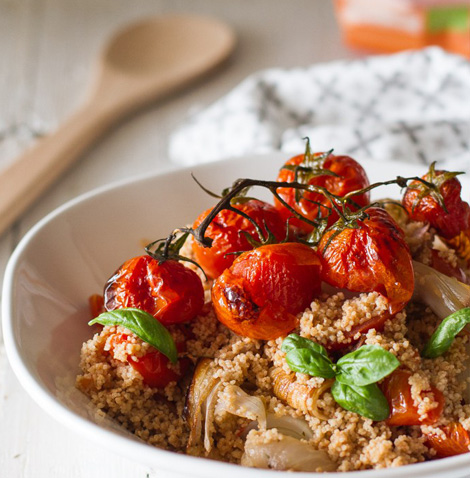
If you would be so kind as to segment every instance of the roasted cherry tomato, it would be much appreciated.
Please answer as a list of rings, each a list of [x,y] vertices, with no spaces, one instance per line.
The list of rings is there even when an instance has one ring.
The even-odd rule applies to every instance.
[[[324,160],[317,164],[313,170],[318,169],[329,170],[333,175],[317,173],[307,180],[308,184],[323,187],[335,195],[342,196],[350,192],[364,188],[369,185],[368,177],[360,164],[348,156],[337,156],[329,154]],[[297,203],[296,196],[296,190],[292,188],[279,188],[278,193],[285,202],[299,213],[311,220],[316,219],[320,211],[322,217],[328,216],[331,206],[330,202],[322,193],[308,192],[302,192],[302,198]],[[304,166],[307,160],[313,161],[324,156],[324,153],[316,153],[312,155],[304,154],[293,157],[284,164],[288,166],[297,165]],[[295,172],[287,169],[281,169],[277,178],[277,182],[293,182],[295,178]],[[306,234],[314,228],[300,219],[292,218],[289,223],[297,227]],[[351,197],[360,208],[370,203],[369,192]],[[277,198],[274,203],[282,215],[286,219],[292,216],[292,212],[287,209]],[[329,225],[333,224],[338,218],[337,212],[333,211],[329,217]],[[354,209],[352,203],[350,208]]]
[[[139,256],[124,263],[108,281],[104,291],[104,301],[107,311],[127,307],[134,307],[148,312],[165,325],[189,321],[201,312],[204,302],[204,292],[201,280],[197,274],[180,263],[173,260],[168,260],[161,263],[149,256]]]
[[[445,239],[451,239],[457,236],[463,231],[468,231],[470,236],[470,208],[469,204],[461,199],[461,185],[459,180],[455,177],[455,173],[451,173],[444,171],[435,171],[432,164],[428,173],[421,178],[435,185],[436,190],[423,184],[418,181],[413,181],[408,187],[403,198],[403,203],[412,220],[427,222]],[[442,203],[446,206],[444,210]]]
[[[218,320],[239,335],[256,339],[269,340],[285,335],[295,328],[298,322],[296,315],[307,307],[320,292],[321,283],[320,274],[320,261],[315,251],[308,246],[298,243],[283,243],[285,244],[266,245],[244,253],[215,281],[212,290],[212,301]]]
[[[322,266],[322,276],[323,280],[334,287],[357,292],[368,292],[375,291],[385,296],[389,302],[389,312],[393,315],[403,309],[412,296],[414,288],[414,278],[411,255],[402,231],[388,213],[382,208],[372,207],[366,210],[369,217],[357,221],[357,227],[346,227],[339,232],[333,229],[328,230],[323,236],[319,244]]]
[[[417,408],[414,403],[411,393],[411,386],[409,383],[409,379],[412,375],[410,371],[402,369],[397,369],[389,376],[384,381],[381,385],[382,390],[389,403],[391,412],[389,417],[386,422],[389,426],[396,426],[431,425],[437,422],[442,413],[444,402],[444,398],[441,392],[436,388],[432,386],[430,391],[439,405],[430,411],[425,419],[421,419]]]
[[[204,270],[209,277],[216,278],[226,269],[231,266],[236,257],[233,253],[251,250],[253,247],[242,232],[248,233],[254,240],[259,241],[260,239],[253,224],[248,219],[233,211],[225,209],[218,213],[207,229],[205,235],[213,240],[211,248],[207,248],[194,241],[192,246],[196,261]],[[279,242],[286,237],[286,224],[274,206],[259,200],[253,199],[232,206],[246,214],[260,226],[264,234],[266,234],[266,226],[274,235]],[[194,223],[193,228],[198,226],[213,209],[209,209],[201,214]]]
[[[186,373],[190,365],[190,360],[184,357],[179,359],[176,365],[169,369],[169,359],[160,352],[156,350],[152,350],[143,356],[137,358],[129,356],[127,358],[128,363],[138,372],[142,375],[144,383],[151,387],[160,388],[166,387],[170,382],[177,381]],[[110,340],[111,349],[118,344],[128,341],[128,335],[124,334],[114,334]],[[178,342],[176,345],[178,352],[183,352],[186,348],[184,342]]]
[[[129,364],[142,375],[144,383],[145,383],[151,387],[162,388],[166,387],[170,382],[177,381],[183,376],[189,368],[191,362],[189,359],[184,357],[179,359],[177,364],[176,369],[168,367],[169,359],[161,353],[157,351],[147,353],[144,357],[136,358],[128,357]]]
[[[436,452],[436,456],[440,458],[458,455],[469,452],[470,450],[470,436],[468,431],[458,422],[453,422],[446,426],[439,427],[442,433],[430,433],[426,434],[427,442],[426,440],[427,445],[434,449]]]

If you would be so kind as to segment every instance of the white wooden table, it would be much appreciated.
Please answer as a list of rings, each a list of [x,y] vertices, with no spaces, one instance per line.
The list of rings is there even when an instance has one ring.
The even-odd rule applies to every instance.
[[[334,18],[332,4],[326,0],[9,0],[0,0],[0,168],[12,161],[31,141],[33,136],[51,130],[77,106],[85,93],[94,57],[104,41],[115,28],[130,21],[147,15],[178,11],[210,14],[226,21],[234,27],[239,37],[239,45],[229,64],[219,73],[189,89],[153,107],[117,128],[92,150],[25,214],[0,240],[0,276],[13,249],[25,232],[42,217],[67,200],[101,185],[123,178],[148,172],[161,171],[172,166],[166,158],[168,136],[194,107],[204,107],[227,92],[250,73],[262,68],[274,66],[301,66],[321,61],[358,56],[342,45]],[[85,477],[141,478],[157,476],[155,472],[143,466],[98,448],[56,422],[36,405],[18,383],[7,361],[2,343],[0,331],[0,478]]]

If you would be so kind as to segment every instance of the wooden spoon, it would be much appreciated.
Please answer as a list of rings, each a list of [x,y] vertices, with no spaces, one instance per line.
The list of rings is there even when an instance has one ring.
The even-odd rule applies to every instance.
[[[99,73],[87,101],[52,134],[43,138],[0,173],[0,233],[4,231],[8,226],[90,146],[113,125],[135,110],[184,86],[221,63],[233,50],[235,43],[234,33],[228,26],[213,19],[203,17],[178,15],[157,17],[134,24],[117,33],[104,49],[99,61]]]

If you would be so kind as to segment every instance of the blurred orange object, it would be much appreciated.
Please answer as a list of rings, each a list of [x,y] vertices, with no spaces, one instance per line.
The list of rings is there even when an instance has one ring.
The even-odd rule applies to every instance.
[[[395,52],[406,49],[414,49],[432,45],[437,45],[451,52],[458,53],[470,58],[470,0],[336,0],[336,12],[346,43],[353,47],[385,52]]]

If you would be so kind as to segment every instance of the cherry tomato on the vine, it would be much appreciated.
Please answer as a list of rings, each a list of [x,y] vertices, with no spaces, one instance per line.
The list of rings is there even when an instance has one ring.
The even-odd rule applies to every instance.
[[[206,230],[205,235],[213,240],[211,247],[204,247],[195,241],[192,246],[196,261],[210,278],[216,278],[233,263],[236,257],[233,253],[251,250],[253,247],[242,232],[248,233],[255,241],[261,241],[254,225],[248,219],[233,211],[225,209],[217,214]],[[266,235],[266,226],[279,242],[286,237],[286,224],[274,206],[256,199],[252,199],[232,206],[246,214],[256,222]],[[201,214],[196,220],[192,227],[196,229],[213,209],[209,209]]]
[[[104,301],[107,311],[128,307],[134,307],[148,312],[165,325],[189,321],[199,314],[204,304],[204,292],[201,280],[197,274],[182,264],[173,260],[168,260],[161,263],[149,256],[145,255],[133,258],[124,263],[106,283],[104,293]]]
[[[452,422],[448,425],[439,427],[440,431],[439,433],[426,433],[426,444],[435,450],[437,457],[442,458],[466,453],[470,451],[470,433],[458,422]]]
[[[340,231],[330,229],[323,235],[318,248],[321,258],[323,280],[334,287],[357,292],[378,292],[387,298],[389,302],[389,313],[394,314],[402,310],[411,298],[414,288],[414,278],[411,255],[402,231],[389,214],[383,209],[376,207],[372,207],[366,210],[368,217],[357,221],[356,227],[346,227]]]
[[[430,391],[439,405],[427,413],[427,417],[422,419],[418,412],[418,410],[414,403],[411,392],[411,386],[409,383],[409,379],[412,375],[410,371],[402,369],[397,369],[389,376],[384,381],[381,385],[382,390],[389,403],[391,412],[389,417],[386,422],[389,426],[396,426],[431,425],[437,422],[442,413],[444,402],[444,398],[441,392],[436,388],[432,386]]]
[[[407,210],[411,219],[418,221],[427,222],[445,239],[451,239],[457,236],[463,231],[469,231],[470,237],[470,205],[461,199],[461,182],[453,175],[456,173],[451,173],[444,171],[435,171],[433,164],[428,173],[421,178],[433,184],[437,189],[437,191],[429,187],[418,181],[413,181],[408,187],[403,198],[403,204]]]
[[[320,293],[321,288],[320,269],[320,261],[315,251],[308,246],[298,243],[282,243],[284,244],[266,245],[244,253],[236,259],[232,266],[223,273],[214,283],[212,290],[212,299],[215,312],[220,322],[239,335],[256,339],[270,340],[287,334],[296,327],[298,321],[296,315],[307,307]]]
[[[329,171],[334,174],[322,174],[317,172],[308,179],[308,184],[326,188],[330,193],[340,196],[369,186],[369,181],[365,171],[359,163],[348,156],[336,156],[330,153],[317,167]],[[311,220],[316,219],[320,211],[321,217],[326,217],[331,209],[331,202],[323,194],[315,192],[302,192],[302,199],[297,201],[295,188],[279,188],[278,193],[286,203],[299,213]],[[293,170],[281,169],[277,178],[277,182],[293,182],[296,178]],[[289,223],[297,227],[306,234],[314,228],[300,219],[292,218]],[[360,208],[370,203],[369,192],[351,197]],[[292,216],[292,212],[287,209],[279,200],[275,199],[275,205],[286,220]],[[284,164],[286,165],[302,165],[305,160],[305,154],[294,156]],[[328,221],[329,225],[333,224],[338,218],[337,212],[332,211]],[[314,153],[313,159],[322,157],[323,153]],[[354,210],[353,204],[348,205]]]

